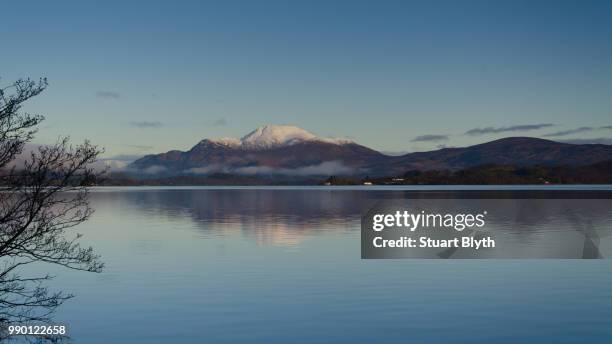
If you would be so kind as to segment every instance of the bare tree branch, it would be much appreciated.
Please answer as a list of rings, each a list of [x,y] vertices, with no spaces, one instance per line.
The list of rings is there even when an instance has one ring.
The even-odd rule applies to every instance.
[[[91,168],[102,150],[88,142],[74,146],[70,145],[68,138],[61,138],[55,145],[42,146],[25,156],[24,147],[32,140],[43,117],[22,112],[22,104],[41,93],[47,86],[47,79],[41,79],[36,82],[25,78],[0,89],[0,324],[10,322],[47,322],[57,307],[73,295],[50,290],[43,284],[54,276],[21,276],[19,271],[22,266],[38,262],[50,263],[77,270],[100,272],[104,265],[91,247],[81,247],[79,243],[80,234],[76,234],[69,238],[67,230],[87,220],[93,211],[88,202],[88,186],[93,185],[101,173]]]

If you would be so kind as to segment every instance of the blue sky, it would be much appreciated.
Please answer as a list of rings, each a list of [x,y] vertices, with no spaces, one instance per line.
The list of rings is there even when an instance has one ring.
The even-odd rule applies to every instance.
[[[124,154],[135,155],[178,149],[187,149],[204,137],[241,136],[263,124],[293,124],[323,136],[348,137],[373,148],[385,151],[429,150],[441,145],[462,146],[507,136],[536,136],[562,140],[612,137],[612,109],[612,1],[276,1],[167,1],[163,2],[15,1],[2,4],[1,84],[22,77],[48,76],[50,85],[46,92],[26,106],[27,111],[47,116],[35,142],[48,144],[60,135],[70,135],[76,142],[87,138],[106,148],[107,156]]]

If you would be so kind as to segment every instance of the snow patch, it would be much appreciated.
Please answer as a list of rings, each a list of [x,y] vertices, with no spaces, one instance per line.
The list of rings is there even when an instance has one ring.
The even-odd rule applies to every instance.
[[[265,125],[267,126],[260,127],[248,134],[241,139],[242,144],[247,147],[265,148],[277,146],[290,145],[299,142],[317,139],[315,135],[303,129],[293,126],[285,126]]]
[[[241,145],[241,141],[240,140],[236,138],[227,137],[223,137],[221,138],[217,138],[209,139],[210,142],[213,143],[225,146],[234,147],[240,146]]]
[[[286,146],[302,142],[315,141],[335,144],[339,145],[353,143],[349,140],[336,138],[326,138],[318,137],[312,133],[295,126],[273,125],[268,125],[257,128],[240,139],[234,138],[220,138],[204,140],[212,143],[234,148],[253,149],[265,149],[282,146]]]

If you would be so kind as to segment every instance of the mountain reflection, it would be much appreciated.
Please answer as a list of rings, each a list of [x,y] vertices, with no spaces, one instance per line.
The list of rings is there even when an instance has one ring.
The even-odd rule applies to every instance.
[[[327,232],[359,229],[361,208],[372,202],[363,191],[282,190],[210,190],[194,189],[192,190],[152,190],[144,192],[121,192],[120,196],[116,192],[95,194],[95,201],[100,202],[116,200],[122,202],[127,201],[130,209],[135,209],[154,217],[163,217],[170,221],[180,218],[190,218],[196,226],[208,235],[230,235],[238,233],[254,240],[263,245],[293,246],[309,236]]]
[[[476,199],[468,192],[386,191],[307,189],[143,189],[93,193],[94,199],[98,205],[111,204],[124,210],[142,212],[146,217],[174,223],[178,219],[188,219],[206,235],[214,236],[239,235],[253,240],[262,245],[295,246],[308,237],[336,232],[360,230],[360,215],[381,200],[412,212],[426,211],[430,213],[474,213],[486,210],[488,214],[487,231],[508,237],[513,247],[530,248],[536,251],[545,246],[550,251],[543,256],[557,256],[573,247],[590,247],[604,237],[612,221],[612,202],[608,199],[559,199],[541,198],[535,193],[531,199],[506,197],[498,192],[489,195],[481,194],[484,199]],[[598,252],[590,248],[583,256],[599,256]]]

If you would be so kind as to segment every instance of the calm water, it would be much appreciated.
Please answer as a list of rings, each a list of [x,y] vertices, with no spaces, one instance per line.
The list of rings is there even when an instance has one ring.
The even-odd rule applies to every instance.
[[[473,342],[478,341],[515,342],[519,341],[600,342],[612,335],[612,260],[360,260],[360,212],[376,193],[395,193],[388,188],[344,189],[315,189],[276,188],[272,190],[241,188],[225,189],[185,188],[163,189],[114,188],[98,190],[91,195],[96,212],[90,221],[78,227],[84,243],[94,245],[108,266],[101,275],[52,269],[59,275],[52,286],[76,294],[56,315],[57,322],[69,324],[72,336],[77,343],[233,343],[239,341],[276,343],[359,342],[392,342],[397,343],[435,341]]]

